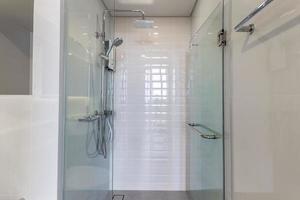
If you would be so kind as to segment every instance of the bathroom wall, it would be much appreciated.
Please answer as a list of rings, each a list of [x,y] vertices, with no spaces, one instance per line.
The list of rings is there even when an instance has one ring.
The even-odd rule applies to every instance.
[[[233,166],[234,200],[273,200],[277,199],[294,200],[299,199],[300,179],[299,181],[300,169],[299,144],[300,136],[299,132],[300,126],[299,122],[300,118],[300,67],[300,44],[299,40],[300,28],[300,5],[298,0],[288,0],[284,1],[275,1],[250,21],[256,25],[256,32],[250,36],[246,33],[232,33],[232,38],[230,42],[230,47],[232,51],[232,102]],[[261,3],[261,0],[232,0],[232,25],[235,25]]]
[[[114,185],[114,190],[185,190],[185,105],[186,87],[185,83],[186,71],[186,55],[189,45],[191,30],[191,18],[150,18],[155,21],[154,29],[138,29],[133,26],[134,18],[119,17],[116,22],[116,35],[124,39],[124,44],[117,49],[117,68],[115,84],[115,105],[116,115],[115,119]]]
[[[0,94],[10,95],[11,94],[16,94],[23,95],[30,94],[31,80],[30,81],[31,65],[30,59],[31,53],[30,51],[31,47],[31,32],[19,26],[12,24],[14,25],[1,24],[0,35],[0,58],[1,62],[0,73]],[[11,78],[13,75],[14,79]]]
[[[16,200],[22,198],[29,200],[53,200],[57,198],[57,192],[58,128],[59,67],[60,25],[60,0],[35,0],[33,46],[33,95],[23,96],[9,95],[0,95],[0,160],[1,164],[0,169],[0,200]]]
[[[33,17],[33,5],[34,0],[25,0],[21,1],[17,0],[0,0],[0,59],[1,61],[0,66],[0,94],[5,95],[29,95],[31,86],[31,73],[32,39]]]

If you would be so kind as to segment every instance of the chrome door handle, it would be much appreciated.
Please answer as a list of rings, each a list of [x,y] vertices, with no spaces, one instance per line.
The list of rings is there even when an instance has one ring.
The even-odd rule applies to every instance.
[[[186,124],[192,127],[202,126],[200,125],[202,124],[193,123],[188,123]]]
[[[221,135],[213,134],[212,135],[208,134],[201,134],[201,137],[205,139],[212,140],[214,140],[222,138],[222,136]]]
[[[209,128],[208,128],[205,126],[199,123],[187,123],[187,125],[197,132],[198,133],[199,133],[202,138],[205,139],[210,140],[214,140],[222,138],[222,135],[221,134],[216,132]],[[207,132],[211,132],[211,134],[207,134],[202,132],[196,128],[194,127],[201,127],[201,128],[206,130]]]

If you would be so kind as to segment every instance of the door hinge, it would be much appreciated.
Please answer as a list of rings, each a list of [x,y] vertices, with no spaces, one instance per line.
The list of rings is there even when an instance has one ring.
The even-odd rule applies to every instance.
[[[220,32],[219,30],[218,37],[218,46],[221,47],[225,47],[227,43],[226,32],[223,28]]]

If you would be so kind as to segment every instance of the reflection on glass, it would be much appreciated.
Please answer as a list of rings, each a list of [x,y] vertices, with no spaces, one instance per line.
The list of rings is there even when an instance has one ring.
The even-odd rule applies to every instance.
[[[217,42],[217,37],[218,33],[222,28],[222,6],[220,3],[217,8],[213,11],[206,21],[197,32],[192,40],[188,70],[188,79],[187,118],[188,123],[195,123],[194,127],[188,129],[188,146],[187,153],[188,161],[187,166],[188,174],[187,181],[189,194],[192,200],[223,200],[223,142],[222,138],[216,139],[210,139],[201,136],[205,134],[211,135],[215,133],[223,134],[223,63],[222,48],[218,47]],[[205,129],[200,127],[208,127]]]
[[[166,68],[160,67],[162,68],[150,68],[145,70],[145,103],[148,104],[158,104],[167,103],[168,97],[168,72]]]
[[[101,37],[97,38],[95,32],[101,32],[102,22],[99,18],[102,14],[104,6],[96,0],[67,0],[65,8],[66,17],[65,54],[65,92],[66,98],[64,142],[64,200],[112,200],[112,149],[110,129],[113,121],[112,117],[106,119],[100,118],[93,121],[78,121],[88,116],[94,115],[97,110],[100,113],[104,111],[105,104],[108,109],[112,110],[113,101],[112,100],[113,93],[112,74],[107,74],[107,79],[103,80],[104,68],[104,61],[98,56],[104,52],[104,43]],[[113,19],[107,18],[107,39],[112,39],[110,32],[113,23]],[[107,98],[103,95],[104,89],[102,88],[107,88]]]

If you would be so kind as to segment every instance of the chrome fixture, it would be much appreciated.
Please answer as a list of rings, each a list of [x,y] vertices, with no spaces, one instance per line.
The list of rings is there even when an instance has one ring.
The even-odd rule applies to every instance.
[[[111,42],[107,41],[106,49],[107,49],[105,54],[103,54],[99,55],[102,56],[100,57],[107,61],[109,61],[109,56],[113,48],[114,47],[118,47],[123,44],[123,39],[121,38],[116,38],[112,43],[110,46],[109,43]]]
[[[101,119],[106,117],[109,116],[113,115],[113,111],[106,110],[102,113],[97,112],[99,111],[94,111],[96,112],[92,115],[89,115],[78,119],[79,122],[93,122],[98,120],[102,120]]]
[[[147,20],[143,19],[141,20],[135,20],[135,21],[134,23],[136,28],[143,28],[141,29],[153,28],[154,21],[150,20]]]
[[[225,47],[227,43],[227,35],[225,30],[223,29],[219,31],[218,36],[218,47]]]
[[[250,20],[257,14],[270,4],[270,3],[274,1],[275,0],[266,0],[262,3],[254,10],[245,18],[236,26],[234,28],[236,32],[247,32],[251,34],[253,33],[255,29],[255,25],[254,24],[246,25],[245,24]]]
[[[118,47],[123,44],[123,39],[121,38],[116,38],[112,43],[110,47],[109,48],[106,53],[106,57],[110,57],[109,56],[113,48],[114,47]]]
[[[108,142],[111,141],[113,132],[112,133],[113,130],[110,123],[108,119],[108,117],[113,115],[113,111],[106,111],[106,109],[103,113],[99,113],[97,110],[93,115],[89,115],[82,118],[78,119],[79,122],[84,122],[88,123],[93,127],[91,133],[92,134],[87,137],[87,146],[89,145],[92,140],[94,145],[95,143],[95,150],[92,152],[90,152],[87,147],[87,153],[90,158],[94,158],[98,156],[98,155],[102,155],[106,160],[107,156],[107,150]],[[108,125],[109,137],[107,138],[105,134],[106,130],[106,126],[102,124],[104,123]],[[96,126],[98,128],[93,128]]]
[[[85,116],[86,117],[80,118],[77,120],[80,122],[92,122],[102,119],[102,115],[101,115],[97,113],[97,114]]]
[[[219,133],[199,123],[187,123],[187,125],[197,132],[198,133],[199,133],[202,138],[210,140],[214,140],[222,138],[222,134]],[[209,133],[204,133],[195,127],[199,127],[203,129],[207,132]]]

